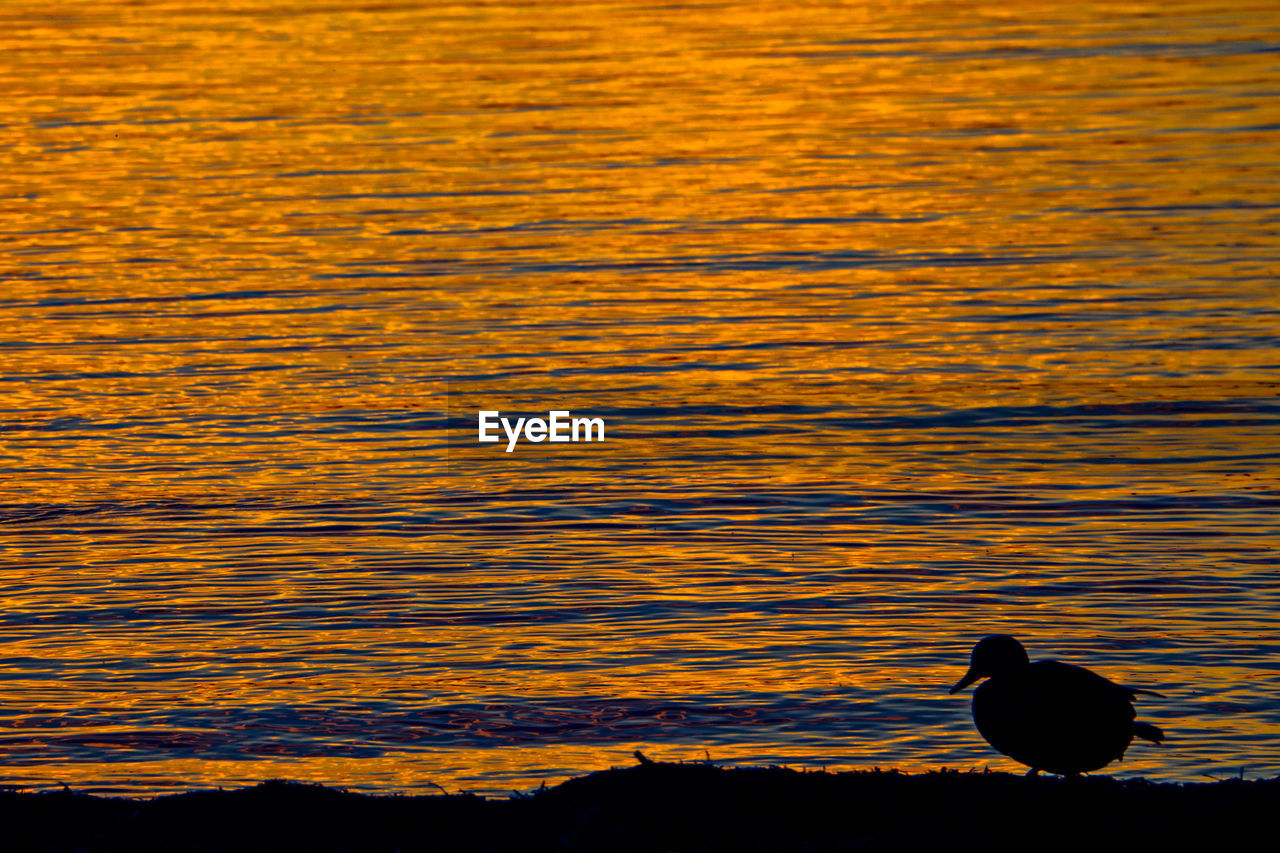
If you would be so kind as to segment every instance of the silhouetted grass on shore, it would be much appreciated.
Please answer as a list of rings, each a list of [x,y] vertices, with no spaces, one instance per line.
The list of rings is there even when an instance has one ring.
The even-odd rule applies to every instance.
[[[314,785],[275,781],[240,790],[194,792],[142,800],[96,797],[72,792],[0,794],[0,847],[6,850],[97,851],[538,851],[880,850],[1177,849],[1246,849],[1254,840],[1274,835],[1280,779],[1196,784],[1161,784],[1100,776],[1075,779],[950,772],[909,775],[891,771],[803,772],[780,768],[720,768],[705,764],[657,764],[641,757],[640,765],[595,773],[528,795],[495,801],[472,795],[371,796]]]

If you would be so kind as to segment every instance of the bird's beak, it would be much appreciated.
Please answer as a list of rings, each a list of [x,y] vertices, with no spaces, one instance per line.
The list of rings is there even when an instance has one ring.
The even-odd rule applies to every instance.
[[[949,691],[949,695],[952,695],[968,686],[983,676],[976,668],[971,667],[961,680],[956,683]]]

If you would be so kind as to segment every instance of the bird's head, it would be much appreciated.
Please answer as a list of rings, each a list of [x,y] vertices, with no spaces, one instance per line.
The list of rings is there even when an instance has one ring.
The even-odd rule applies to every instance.
[[[969,670],[962,679],[951,688],[950,695],[958,692],[979,679],[1016,670],[1029,664],[1029,659],[1025,650],[1018,640],[1008,635],[994,635],[983,638],[973,649]]]

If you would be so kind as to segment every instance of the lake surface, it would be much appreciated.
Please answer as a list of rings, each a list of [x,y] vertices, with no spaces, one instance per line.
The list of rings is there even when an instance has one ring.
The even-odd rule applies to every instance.
[[[1038,657],[1058,657],[1166,695],[1140,701],[1140,716],[1167,729],[1166,746],[1135,745],[1113,772],[1170,780],[1280,774],[1280,299],[1280,10],[1274,5],[906,2],[350,4],[252,0],[222,5],[84,2],[0,10],[0,359],[0,784],[137,794],[289,777],[369,791],[511,791],[649,757],[802,767],[1023,768],[991,750],[972,728],[967,695],[948,696],[981,635],[1012,632]],[[528,418],[562,410],[604,422],[604,442],[479,443],[478,411]]]

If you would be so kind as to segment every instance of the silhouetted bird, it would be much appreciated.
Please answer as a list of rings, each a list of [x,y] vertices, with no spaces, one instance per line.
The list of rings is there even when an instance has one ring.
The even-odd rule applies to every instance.
[[[973,692],[972,713],[979,732],[995,749],[1032,768],[1030,775],[1043,771],[1070,775],[1096,770],[1123,756],[1134,735],[1159,745],[1165,734],[1155,725],[1136,722],[1132,701],[1136,693],[1161,696],[1153,691],[1121,686],[1082,667],[1051,660],[1030,663],[1024,647],[1010,635],[992,635],[981,640],[973,649],[969,671],[950,691],[951,695],[983,677],[988,679]]]

